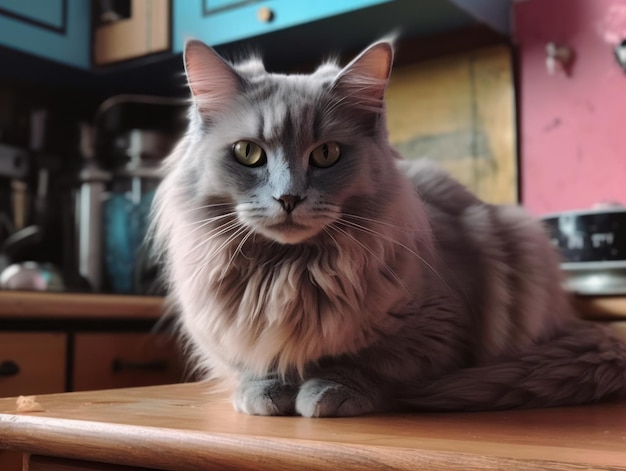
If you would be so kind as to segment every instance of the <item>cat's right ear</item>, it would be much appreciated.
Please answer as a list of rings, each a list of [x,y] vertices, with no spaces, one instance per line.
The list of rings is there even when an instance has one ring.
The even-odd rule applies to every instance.
[[[382,110],[384,93],[390,76],[394,56],[392,43],[388,41],[381,41],[372,45],[364,51],[343,69],[335,80],[334,87],[341,96],[347,97],[363,109],[377,113]]]
[[[185,46],[184,55],[185,71],[190,89],[193,97],[193,101],[200,113],[209,120],[211,115],[222,110],[239,94],[243,87],[243,80],[232,67],[211,48],[199,40],[188,40]]]

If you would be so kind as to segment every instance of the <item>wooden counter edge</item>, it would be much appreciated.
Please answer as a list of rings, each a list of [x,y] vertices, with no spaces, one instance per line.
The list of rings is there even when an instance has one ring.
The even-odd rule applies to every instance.
[[[70,293],[35,292],[19,291],[0,291],[0,318],[69,318],[102,317],[114,319],[125,319],[132,318],[155,319],[159,318],[165,310],[165,298],[158,296]],[[622,320],[626,321],[626,296],[599,296],[595,297],[573,296],[572,302],[582,317],[591,320],[617,321]]]
[[[591,320],[620,321],[619,320],[626,321],[626,296],[572,296],[573,305],[583,318]]]
[[[532,450],[540,451],[541,447],[522,445],[507,447],[508,457],[495,447],[488,454],[477,446],[475,451],[453,451],[434,448],[412,448],[336,442],[321,442],[309,440],[211,433],[154,427],[99,423],[97,428],[92,422],[21,415],[0,414],[0,443],[3,448],[31,454],[120,465],[179,471],[194,471],[216,467],[243,470],[271,469],[276,470],[298,469],[317,470],[406,470],[423,469],[434,470],[463,469],[469,471],[499,470],[524,471],[531,469],[542,469],[560,471],[579,471],[583,465],[595,470],[626,471],[626,454],[609,452],[585,462],[566,460],[541,459]]]
[[[73,318],[98,317],[126,319],[131,318],[156,319],[163,315],[165,303],[163,297],[154,296],[90,294],[12,291],[0,291],[0,318]]]

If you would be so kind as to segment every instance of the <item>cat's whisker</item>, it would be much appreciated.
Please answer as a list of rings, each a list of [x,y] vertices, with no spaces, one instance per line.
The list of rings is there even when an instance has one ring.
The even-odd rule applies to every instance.
[[[322,215],[313,215],[309,217],[310,219],[318,221],[320,220],[325,221],[332,222],[337,219],[336,218],[326,215]]]
[[[340,245],[333,235],[331,234],[330,229],[333,227],[331,226],[327,226],[323,228],[323,232],[327,234],[334,244],[337,249],[337,250],[341,250],[341,246]]]
[[[258,203],[255,204],[251,203],[239,203],[236,208],[239,213],[247,217],[254,218],[261,218],[266,216],[266,208]]]
[[[266,216],[265,212],[261,210],[257,209],[254,209],[250,210],[243,210],[239,213],[246,217],[251,218],[258,219],[265,218]]]
[[[203,261],[194,271],[193,275],[196,276],[204,270],[217,256],[221,254],[221,251],[235,239],[240,235],[247,230],[247,227],[240,223],[239,222],[240,227],[237,228],[234,233],[229,235],[213,252],[210,257]]]
[[[414,250],[402,243],[386,235],[367,227],[357,223],[343,219],[339,219],[335,224],[341,224],[381,238],[382,239],[391,242],[407,251],[418,259],[425,266],[452,292],[455,292],[450,285],[434,267],[423,257]]]
[[[349,238],[358,245],[360,246],[376,259],[393,277],[404,289],[409,295],[411,292],[404,282],[401,279],[382,258],[374,252],[368,247],[351,234],[343,229],[334,225],[327,226]]]
[[[225,218],[236,216],[237,212],[231,212],[222,215],[204,219],[188,223],[181,226],[182,227],[197,226],[188,234],[192,234],[198,230],[203,228],[210,224]]]
[[[417,229],[411,229],[404,227],[385,221],[343,212],[342,215],[344,219],[347,218],[369,222],[373,224],[380,225],[388,227],[407,233],[414,233],[416,234],[425,232],[428,233],[432,233],[432,229],[425,229],[421,230]]]
[[[221,254],[222,250],[232,243],[235,239],[245,232],[248,228],[242,224],[240,227],[236,229],[234,233],[228,236],[227,239],[222,242],[217,248],[211,256],[204,261],[204,266],[206,266],[212,262],[217,256]],[[223,277],[225,272],[223,270],[221,277]]]
[[[233,261],[238,254],[241,253],[242,248],[253,232],[244,226],[239,230],[238,230],[235,236],[242,234],[244,232],[248,231],[239,243],[233,253],[229,259],[227,264],[222,270],[220,276],[220,281],[216,291],[216,297],[218,297],[222,285],[226,274],[228,272]]]
[[[403,232],[410,233],[425,233],[432,234],[432,229],[409,229],[405,227],[398,225],[386,220],[371,218],[347,212],[343,210],[337,205],[330,203],[324,203],[325,204],[329,204],[333,208],[327,208],[326,211],[331,212],[344,218],[349,218],[357,220],[361,220],[366,222],[370,222],[373,224],[385,226],[396,229]]]
[[[423,257],[417,253],[417,252],[401,242],[383,233],[377,231],[371,228],[361,224],[351,221],[344,219],[338,219],[335,224],[341,224],[348,227],[376,236],[383,240],[394,243],[396,245],[403,248],[411,254],[423,261]]]
[[[189,225],[202,223],[206,221],[212,220],[216,220],[229,216],[233,216],[237,214],[237,212],[235,211],[228,211],[230,212],[216,214],[214,215],[209,215],[205,218],[201,218],[189,223]]]
[[[236,228],[243,224],[237,220],[233,220],[222,225],[212,230],[207,232],[208,237],[203,239],[192,247],[183,257],[186,258],[192,253],[197,251],[203,246],[204,246],[216,238]]]
[[[226,206],[232,206],[232,203],[213,203],[205,205],[199,206],[198,206],[186,209],[180,213],[182,215],[190,213],[196,211],[204,209],[221,207]]]

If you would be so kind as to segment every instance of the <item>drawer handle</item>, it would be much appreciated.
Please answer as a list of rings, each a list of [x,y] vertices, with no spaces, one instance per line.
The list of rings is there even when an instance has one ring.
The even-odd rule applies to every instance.
[[[4,361],[4,362],[0,364],[0,376],[14,376],[20,373],[20,369],[19,365],[14,362],[9,360],[10,361]]]
[[[127,361],[117,358],[112,361],[112,368],[113,372],[119,372],[127,370],[161,371],[165,371],[167,368],[167,362],[163,360],[157,360],[145,362],[137,362]]]

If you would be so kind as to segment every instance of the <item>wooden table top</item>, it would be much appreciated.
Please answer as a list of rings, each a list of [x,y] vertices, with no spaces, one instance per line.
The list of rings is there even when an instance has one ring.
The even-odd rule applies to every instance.
[[[390,414],[341,419],[310,419],[298,417],[258,417],[236,413],[224,395],[207,392],[207,385],[200,383],[185,384],[132,389],[45,395],[36,398],[46,412],[16,413],[16,398],[0,399],[0,446],[20,451],[67,458],[173,470],[231,469],[250,470],[266,469],[349,470],[405,469],[436,470],[535,470],[540,469],[569,470],[626,470],[626,402],[568,408],[480,413],[428,414]]]

